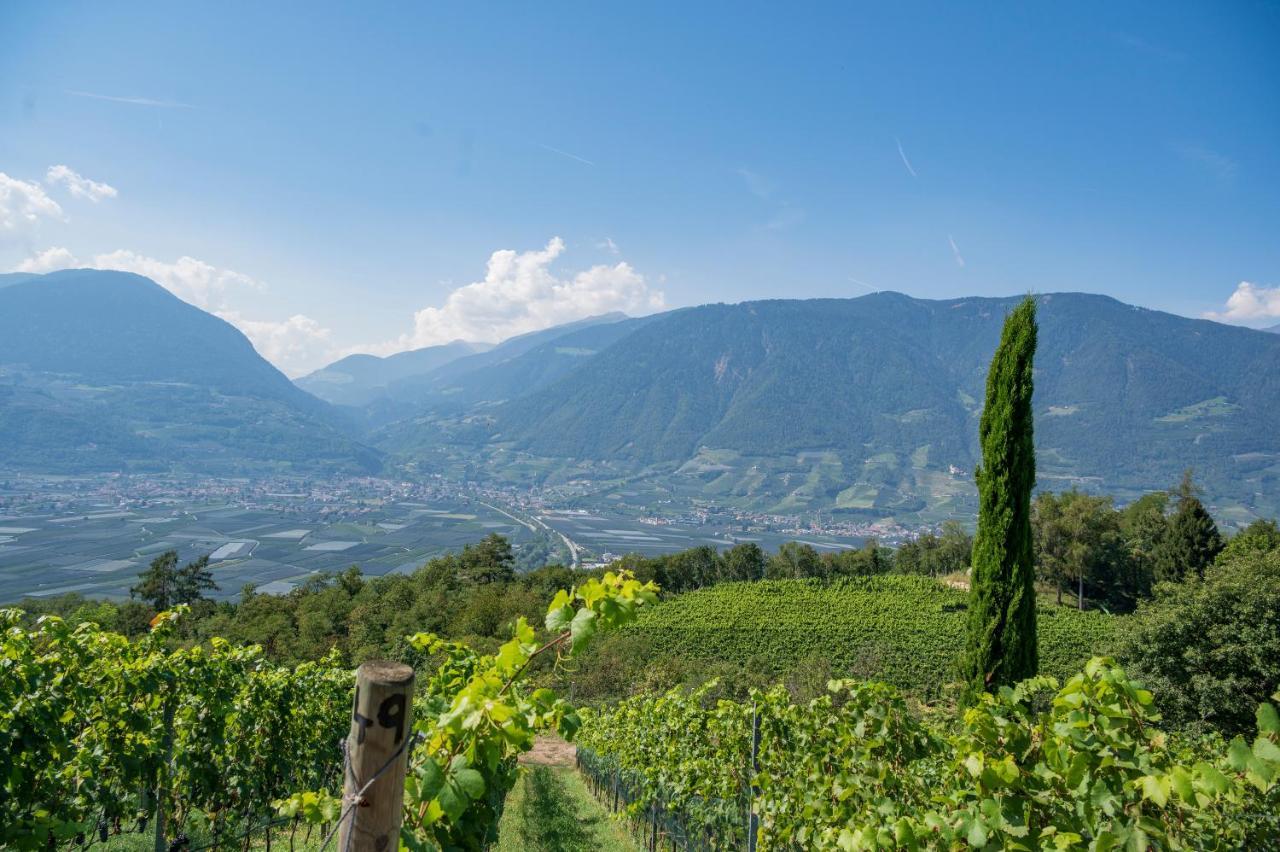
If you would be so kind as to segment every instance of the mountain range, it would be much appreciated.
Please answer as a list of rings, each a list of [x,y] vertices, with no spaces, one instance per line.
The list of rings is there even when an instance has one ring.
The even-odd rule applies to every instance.
[[[352,355],[297,380],[299,386],[332,403],[365,408],[364,415],[369,422],[381,425],[428,408],[458,410],[479,404],[499,402],[536,390],[569,372],[588,357],[618,340],[647,320],[629,318],[623,313],[610,313],[515,336],[494,346],[458,341],[381,358],[369,355]]]
[[[973,501],[972,472],[978,461],[977,425],[988,365],[1012,299],[918,300],[892,292],[851,299],[766,301],[684,308],[617,329],[625,333],[551,382],[509,386],[483,404],[445,406],[423,398],[417,414],[384,427],[371,439],[396,459],[525,485],[576,485],[594,500],[626,505],[709,502],[768,512],[824,510],[855,514],[968,513]],[[1036,401],[1040,486],[1055,490],[1076,486],[1128,496],[1171,485],[1187,466],[1223,506],[1275,506],[1280,498],[1280,338],[1255,331],[1138,308],[1101,296],[1064,292],[1041,296]],[[529,369],[534,350],[503,365],[514,377]],[[466,375],[450,380],[466,388]]]
[[[988,365],[1012,299],[917,300],[891,292],[844,300],[778,301],[709,306],[678,312],[637,332],[601,355],[599,362],[547,390],[512,403],[494,416],[493,439],[537,456],[633,460],[638,465],[675,465],[674,478],[702,481],[705,493],[764,510],[822,508],[876,511],[923,508],[920,502],[942,504],[970,492],[971,473],[979,458],[977,424]],[[1280,399],[1280,340],[1256,332],[1135,308],[1103,296],[1051,293],[1041,297],[1035,404],[1040,485],[1052,489],[1077,485],[1121,493],[1166,486],[1190,465],[1215,493],[1262,491],[1274,497],[1280,489]]]
[[[222,473],[270,472],[285,469],[364,472],[380,469],[380,453],[360,443],[330,406],[299,389],[257,353],[247,338],[230,324],[183,301],[147,278],[121,271],[69,270],[43,275],[0,275],[0,467],[58,473],[95,471],[188,469]]]
[[[977,424],[987,367],[1012,299],[976,298],[930,301],[884,292],[850,299],[775,300],[694,307],[643,318],[608,315],[523,335],[491,347],[461,341],[383,358],[353,355],[290,384],[233,326],[177,299],[149,280],[125,273],[73,270],[44,276],[0,275],[0,467],[50,471],[176,469],[247,473],[277,470],[427,472],[480,481],[551,488],[580,504],[636,509],[714,505],[777,513],[821,512],[934,519],[972,513]],[[1055,490],[1076,486],[1126,497],[1172,484],[1191,466],[1210,499],[1225,512],[1276,514],[1280,506],[1280,335],[1142,309],[1103,296],[1060,292],[1041,296],[1035,396],[1039,486]]]
[[[353,354],[296,380],[297,385],[318,398],[334,404],[357,407],[365,406],[388,395],[388,387],[402,379],[429,373],[459,358],[485,351],[491,347],[485,344],[456,340],[450,343],[403,352],[384,357],[367,354]]]

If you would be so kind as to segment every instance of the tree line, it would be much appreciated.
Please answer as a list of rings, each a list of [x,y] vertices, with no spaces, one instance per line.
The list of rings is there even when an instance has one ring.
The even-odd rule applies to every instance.
[[[518,617],[537,618],[554,591],[582,581],[586,575],[557,565],[519,573],[511,543],[495,534],[458,552],[433,559],[412,573],[367,577],[354,567],[337,574],[317,574],[286,595],[266,595],[247,585],[235,601],[212,601],[205,596],[212,573],[203,559],[181,567],[173,554],[159,556],[135,586],[136,600],[118,602],[88,600],[76,594],[23,602],[31,616],[50,613],[136,636],[146,634],[157,605],[191,604],[191,616],[178,625],[175,641],[192,644],[218,635],[240,644],[260,644],[270,659],[288,664],[321,659],[334,648],[347,666],[374,658],[409,659],[403,636],[425,630],[490,649],[507,637],[508,626]],[[1149,598],[1141,598],[1124,646],[1096,650],[1116,654],[1161,686],[1176,719],[1217,724],[1231,706],[1248,706],[1227,698],[1234,684],[1247,684],[1246,691],[1262,701],[1280,686],[1280,528],[1272,521],[1259,521],[1227,540],[1211,565],[1184,570],[1152,585]],[[967,568],[969,536],[953,524],[938,536],[924,536],[896,551],[870,542],[861,549],[823,554],[802,543],[787,543],[771,554],[750,541],[718,552],[711,545],[654,557],[630,555],[620,561],[640,579],[656,581],[670,595],[721,583],[769,578],[862,576],[890,572],[948,575]],[[688,661],[647,668],[651,652],[637,631],[609,640],[587,656],[577,677],[579,697],[597,701],[619,697],[623,680],[590,671],[594,667],[623,669],[662,688],[706,674]],[[1172,527],[1176,514],[1149,515],[1145,508],[1163,504],[1143,498],[1144,513],[1109,508],[1125,529],[1147,529],[1145,541],[1162,541],[1148,531]],[[799,685],[839,674],[815,658],[812,673],[796,671],[788,680]],[[727,665],[714,672],[725,676],[728,689],[755,684],[747,674]],[[1101,595],[1089,581],[1085,593]],[[1089,496],[1091,506],[1107,503]]]
[[[1156,583],[1181,580],[1192,573],[1198,578],[1228,544],[1199,498],[1189,470],[1174,492],[1154,492],[1120,508],[1111,497],[1074,490],[1038,493],[1031,505],[1031,528],[1037,579],[1054,591],[1060,605],[1065,591],[1073,594],[1075,606],[1100,605],[1112,612],[1131,612],[1140,600],[1151,598]],[[938,533],[924,532],[892,549],[869,539],[862,548],[824,552],[802,542],[787,542],[770,554],[753,542],[742,542],[721,551],[709,544],[656,558],[633,554],[622,557],[619,564],[659,583],[666,593],[686,592],[723,582],[769,579],[824,579],[894,573],[944,577],[969,571],[974,539],[958,521],[946,521]],[[426,563],[432,578],[456,573],[460,587],[509,582],[539,570],[559,577],[564,566],[532,567],[537,562],[496,533],[482,541]],[[131,597],[155,613],[179,604],[198,604],[219,589],[207,555],[180,566],[176,551],[157,555],[131,590]],[[1258,520],[1234,538],[1242,542],[1280,540],[1280,530],[1274,520]],[[332,582],[336,575],[319,575],[301,587],[310,590]],[[352,568],[342,574],[346,586],[357,582]],[[67,600],[92,610],[93,605],[72,594]],[[139,610],[133,623],[140,629],[145,625],[145,611]],[[251,598],[256,590],[246,586],[241,597]]]

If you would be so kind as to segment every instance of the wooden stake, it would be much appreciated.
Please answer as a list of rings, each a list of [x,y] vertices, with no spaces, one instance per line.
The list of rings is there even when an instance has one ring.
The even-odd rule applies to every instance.
[[[404,782],[407,765],[407,742],[412,736],[414,670],[405,664],[371,660],[358,668],[351,729],[347,741],[348,767],[344,784],[344,808],[348,807],[364,786],[369,785],[342,824],[340,830],[338,852],[396,852],[402,819]]]

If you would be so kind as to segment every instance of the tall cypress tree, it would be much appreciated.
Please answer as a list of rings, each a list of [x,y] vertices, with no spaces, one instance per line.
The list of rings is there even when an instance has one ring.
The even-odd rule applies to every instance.
[[[1033,438],[1033,362],[1037,342],[1036,303],[1029,296],[1008,315],[988,375],[985,406],[980,420],[981,466],[976,475],[979,497],[979,518],[973,551],[966,651],[961,670],[971,695],[1035,675],[1038,665],[1031,504],[1031,492],[1036,478]]]

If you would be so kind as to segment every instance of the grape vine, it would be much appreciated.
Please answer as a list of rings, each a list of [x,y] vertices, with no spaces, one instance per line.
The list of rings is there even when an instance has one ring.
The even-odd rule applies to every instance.
[[[406,779],[401,847],[410,850],[482,850],[494,841],[503,803],[517,776],[517,757],[531,748],[537,733],[551,730],[571,739],[580,725],[576,711],[549,689],[526,689],[521,682],[536,659],[552,655],[557,661],[581,651],[597,632],[612,630],[635,620],[638,609],[656,601],[657,586],[637,581],[629,572],[623,571],[588,579],[573,589],[559,591],[550,604],[545,619],[546,636],[540,639],[537,630],[521,617],[514,626],[512,638],[491,655],[480,654],[466,646],[426,633],[410,636],[409,643],[420,655],[439,664],[432,676],[419,686],[414,705],[414,733],[421,744],[413,751]],[[329,821],[342,802],[324,793],[300,792],[276,803],[280,813],[317,822]]]
[[[675,656],[764,667],[768,673],[781,676],[814,656],[830,662],[834,670],[890,683],[915,696],[938,698],[941,686],[954,680],[956,649],[963,646],[968,593],[947,587],[928,577],[884,575],[834,580],[773,580],[722,584],[673,597],[641,617],[632,632],[645,638],[656,657]],[[1038,616],[1042,671],[1066,680],[1095,654],[1108,651],[1114,635],[1125,628],[1126,618],[1059,607],[1042,607]]]
[[[105,836],[153,818],[159,807],[176,833],[195,825],[215,834],[272,813],[271,801],[296,790],[333,784],[342,760],[337,746],[347,719],[353,675],[333,659],[286,668],[267,663],[259,647],[234,647],[220,638],[192,648],[170,649],[167,641],[183,609],[157,615],[150,635],[134,642],[91,623],[72,625],[48,616],[26,629],[17,610],[0,610],[3,646],[0,650],[0,847],[19,849],[41,849],[65,841]]]
[[[612,767],[636,794],[629,808],[637,813],[657,806],[680,814],[682,822],[710,837],[715,848],[743,848],[749,807],[759,816],[759,849],[988,848],[1274,848],[1280,841],[1280,719],[1273,704],[1259,706],[1255,740],[1181,742],[1160,732],[1152,696],[1107,658],[1096,658],[1063,685],[1043,675],[989,697],[956,720],[947,713],[910,711],[897,689],[878,683],[832,681],[827,696],[796,706],[782,689],[753,693],[751,702],[706,701],[706,690],[637,697],[595,713],[584,712],[580,742],[595,761]],[[751,771],[750,746],[753,713],[760,717],[759,772]]]

